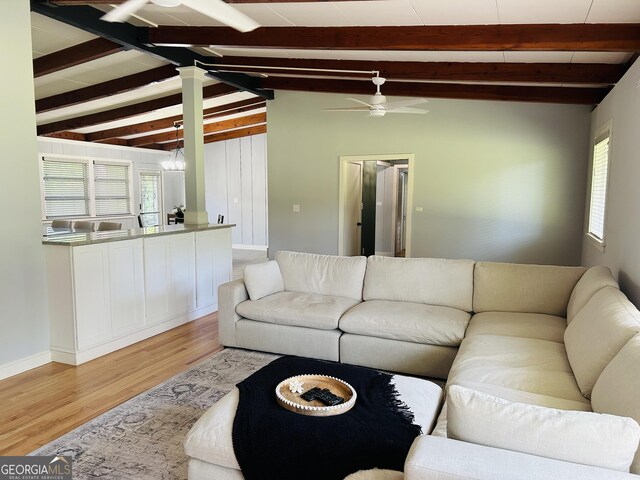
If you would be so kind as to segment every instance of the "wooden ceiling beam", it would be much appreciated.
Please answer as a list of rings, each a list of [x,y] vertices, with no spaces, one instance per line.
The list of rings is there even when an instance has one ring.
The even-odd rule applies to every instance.
[[[358,78],[370,78],[372,73],[343,73],[331,71],[336,70],[367,71],[378,70],[383,77],[396,80],[468,81],[498,82],[583,83],[592,84],[596,83],[615,84],[621,78],[625,71],[624,65],[616,64],[513,63],[479,62],[444,62],[368,61],[278,58],[266,57],[241,57],[230,56],[213,60],[212,63],[222,70],[249,72],[259,72],[274,76],[293,75],[336,76]],[[285,71],[277,67],[286,67]]]
[[[241,33],[229,27],[207,27],[163,26],[145,29],[150,44],[184,44],[204,46],[229,46],[263,48],[366,50],[427,51],[605,51],[628,52],[640,51],[640,24],[514,24],[508,25],[399,26],[353,27],[262,27],[251,32]]]
[[[607,88],[538,87],[528,86],[460,84],[387,82],[383,88],[383,94],[396,96],[438,98],[515,101],[569,104],[598,104],[608,92]],[[264,87],[276,90],[287,90],[371,95],[374,91],[370,82],[353,80],[312,79],[280,78],[270,77],[263,80]]]
[[[159,67],[86,87],[52,96],[36,100],[36,112],[39,113],[55,109],[74,105],[129,91],[146,86],[150,84],[171,78],[178,75],[175,66],[171,65],[165,65]]]
[[[263,124],[226,132],[219,133],[205,136],[204,141],[205,144],[210,143],[249,136],[265,133],[267,132],[267,125]]]
[[[97,142],[111,138],[123,137],[147,133],[154,131],[173,127],[174,123],[183,119],[182,115],[178,115],[127,126],[98,131],[86,134],[86,141]],[[209,118],[243,112],[266,106],[266,102],[260,97],[250,99],[231,103],[208,108],[203,110],[203,115]]]
[[[259,113],[235,118],[218,122],[208,123],[203,125],[203,131],[205,135],[212,133],[266,122],[266,113]],[[127,144],[130,146],[139,146],[166,142],[170,142],[176,139],[176,131],[170,131],[146,136],[138,137],[128,140]],[[177,131],[177,138],[183,138],[183,130]]]
[[[34,78],[52,73],[77,65],[110,55],[123,50],[122,45],[100,37],[47,55],[33,59]]]
[[[267,124],[260,124],[238,129],[203,136],[205,144],[226,140],[260,134],[267,132]],[[168,143],[164,144],[151,144],[142,148],[152,148],[156,149],[159,147],[164,150],[172,150],[175,148],[175,144]],[[180,142],[180,147],[183,147],[182,142]]]
[[[182,94],[178,93],[170,95],[97,113],[84,115],[68,119],[58,121],[38,126],[37,129],[38,135],[48,135],[56,132],[76,129],[99,124],[130,117],[159,109],[182,104]],[[203,99],[213,98],[228,94],[237,92],[237,89],[229,85],[221,83],[203,87]]]
[[[63,131],[61,132],[57,132],[53,134],[50,135],[51,138],[56,138],[73,140],[80,141],[86,141],[86,137],[84,134],[75,132],[67,131]]]

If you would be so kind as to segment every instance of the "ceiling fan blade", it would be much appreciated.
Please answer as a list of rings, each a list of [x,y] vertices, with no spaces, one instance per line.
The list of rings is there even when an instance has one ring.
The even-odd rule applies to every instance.
[[[323,109],[323,111],[342,112],[367,112],[371,109],[367,108],[359,107],[354,107],[352,108],[341,108]]]
[[[182,4],[198,12],[208,16],[225,24],[241,32],[249,32],[261,26],[258,23],[232,6],[221,0],[183,0]]]
[[[412,98],[414,99],[403,100],[385,103],[385,107],[388,109],[395,109],[407,107],[428,103],[428,100],[423,98]]]
[[[373,105],[358,99],[352,98],[347,98],[347,100],[362,104],[370,108],[373,108]]]
[[[110,22],[124,22],[133,14],[137,11],[145,6],[148,2],[148,0],[129,0],[106,13],[105,15],[101,17],[102,20]]]
[[[415,108],[405,107],[400,107],[402,108],[387,109],[386,112],[389,113],[394,113],[415,114],[424,114],[429,113],[429,110],[424,110]]]

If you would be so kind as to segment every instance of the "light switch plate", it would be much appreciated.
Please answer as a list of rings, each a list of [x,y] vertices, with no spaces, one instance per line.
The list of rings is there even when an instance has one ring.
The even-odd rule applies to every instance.
[[[415,210],[417,212],[423,212],[423,207],[416,207]]]
[[[293,207],[293,212],[300,212],[300,205],[298,204],[294,204]]]

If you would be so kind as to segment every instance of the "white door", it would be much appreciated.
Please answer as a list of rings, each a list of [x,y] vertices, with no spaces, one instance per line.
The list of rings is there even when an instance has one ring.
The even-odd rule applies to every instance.
[[[162,219],[162,210],[161,171],[146,171],[140,173],[140,217],[143,227],[154,226],[163,224]]]
[[[344,255],[351,256],[355,256],[360,255],[361,229],[360,230],[362,203],[362,167],[361,163],[354,162],[354,163],[349,162],[347,165],[344,221],[343,227],[344,237],[343,241]]]

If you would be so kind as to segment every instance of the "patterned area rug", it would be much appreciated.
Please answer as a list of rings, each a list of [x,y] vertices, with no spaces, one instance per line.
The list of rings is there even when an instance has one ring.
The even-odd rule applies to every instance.
[[[73,457],[73,479],[144,480],[187,480],[187,457],[184,452],[183,441],[190,428],[205,411],[241,381],[277,357],[269,354],[231,349],[226,349],[213,357],[170,379],[162,384],[131,399],[35,451],[30,455],[69,455]]]

